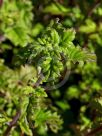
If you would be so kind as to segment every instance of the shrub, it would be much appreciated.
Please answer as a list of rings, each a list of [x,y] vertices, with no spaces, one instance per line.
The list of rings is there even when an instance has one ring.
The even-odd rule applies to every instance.
[[[101,67],[101,46],[102,42],[101,38],[102,32],[102,25],[101,21],[102,11],[101,1],[97,0],[87,1],[79,2],[81,1],[64,1],[60,0],[54,1],[50,1],[42,0],[44,1],[22,0],[24,1],[16,0],[1,0],[0,3],[0,71],[0,135],[9,136],[7,135],[15,136],[26,135],[30,136],[37,135],[45,136],[50,135],[72,136],[75,135],[81,136],[96,135],[101,135],[102,126],[101,123],[101,114],[102,104],[101,95],[101,74],[102,76]]]

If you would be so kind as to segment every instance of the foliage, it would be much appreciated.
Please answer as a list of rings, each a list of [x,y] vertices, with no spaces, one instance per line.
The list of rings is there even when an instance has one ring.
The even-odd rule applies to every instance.
[[[54,136],[58,135],[63,136],[76,136],[101,135],[102,131],[102,98],[101,93],[102,87],[101,83],[102,77],[101,50],[102,52],[102,24],[101,20],[102,14],[102,2],[99,0],[88,0],[80,2],[79,0],[66,1],[58,0],[41,0],[1,0],[0,3],[0,136],[6,136],[10,135],[13,136],[26,135],[31,136],[35,135],[48,136]]]

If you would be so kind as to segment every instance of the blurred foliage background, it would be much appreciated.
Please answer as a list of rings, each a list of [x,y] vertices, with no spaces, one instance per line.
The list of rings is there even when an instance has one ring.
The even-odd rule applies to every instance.
[[[3,136],[25,136],[27,135],[42,136],[102,136],[102,73],[102,0],[21,0],[0,0],[0,135]],[[37,39],[46,28],[52,20],[56,20],[56,17],[59,24],[59,22],[66,28],[71,28],[76,31],[76,35],[73,42],[75,46],[80,45],[83,49],[87,49],[91,52],[95,52],[97,58],[97,62],[86,62],[82,67],[76,63],[72,65],[70,76],[65,84],[59,88],[55,90],[51,90],[46,93],[44,93],[42,88],[38,87],[38,94],[34,94],[35,99],[30,98],[32,102],[31,105],[28,104],[30,100],[25,97],[25,93],[27,95],[32,92],[32,88],[26,88],[27,91],[24,91],[25,87],[28,83],[29,79],[32,79],[36,74],[36,68],[30,64],[28,58],[26,60],[22,59],[22,55],[26,48],[25,47],[29,46],[32,42],[32,41]],[[23,113],[19,121],[12,124],[12,118],[19,116],[18,110],[20,106],[24,113],[25,110],[28,117],[29,115],[28,120]],[[28,125],[32,116],[33,120],[33,127]],[[33,111],[28,107],[35,106]],[[17,61],[20,56],[22,61]],[[27,114],[31,112],[32,115]],[[32,135],[31,129],[34,133]],[[45,98],[47,94],[48,98]]]

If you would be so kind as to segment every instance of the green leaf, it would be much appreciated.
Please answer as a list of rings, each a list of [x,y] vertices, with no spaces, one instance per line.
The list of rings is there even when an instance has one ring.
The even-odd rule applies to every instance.
[[[4,116],[4,115],[0,113],[0,124],[6,123],[8,120],[8,118]]]
[[[51,3],[51,4],[45,7],[43,12],[48,13],[55,14],[53,15],[63,14],[67,14],[70,10],[62,5],[58,3]]]
[[[33,27],[32,32],[32,36],[36,37],[40,32],[44,29],[42,24],[38,23]]]
[[[23,133],[27,134],[29,136],[33,136],[31,129],[29,128],[29,124],[26,118],[26,117],[19,122],[20,126],[21,129]]]
[[[66,110],[71,108],[70,107],[68,103],[67,102],[57,101],[56,103],[62,110]]]
[[[24,93],[22,94],[28,95],[34,93],[34,89],[30,86],[25,86],[27,87],[24,87],[22,91]]]
[[[5,29],[5,37],[12,41],[14,45],[17,45],[15,46],[19,45],[24,47],[25,46],[30,42],[30,39],[26,30],[21,27],[16,27],[12,28],[13,27]]]
[[[21,100],[20,107],[21,111],[21,115],[20,118],[22,119],[26,116],[27,112],[27,108],[29,103],[29,97],[27,96],[23,96]]]
[[[58,32],[54,29],[51,30],[51,35],[53,43],[55,44],[59,44],[60,38]]]
[[[45,88],[41,88],[40,86],[36,88],[34,94],[35,92],[35,96],[40,97],[47,97],[47,95],[44,89]]]
[[[97,99],[95,99],[91,101],[90,105],[91,105],[93,109],[97,109],[98,111],[102,113],[102,100],[98,99],[100,100]]]
[[[62,45],[64,43],[69,44],[69,42],[73,41],[75,37],[75,31],[72,29],[66,29],[68,30],[64,30],[62,37]]]
[[[91,19],[87,19],[85,22],[86,24],[79,27],[79,31],[85,33],[91,33],[96,31],[96,25]]]

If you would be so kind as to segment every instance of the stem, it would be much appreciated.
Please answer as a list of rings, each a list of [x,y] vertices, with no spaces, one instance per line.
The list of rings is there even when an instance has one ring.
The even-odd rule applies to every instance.
[[[11,122],[8,123],[8,126],[3,136],[9,136],[10,132],[13,126],[14,127],[16,125],[21,113],[20,109],[13,118]]]
[[[33,88],[37,88],[40,84],[41,82],[44,77],[42,73],[40,73],[40,75],[36,83],[32,85]]]
[[[25,133],[21,132],[20,136],[24,136],[24,134]]]
[[[102,1],[98,0],[96,2],[92,7],[91,9],[90,7],[90,9],[87,16],[90,17],[92,14],[94,10],[95,9],[102,3],[100,2]]]
[[[5,94],[1,92],[0,93],[0,97],[5,97]]]
[[[102,132],[102,125],[100,125],[100,126],[92,130],[86,134],[84,135],[87,136],[95,136],[97,133]]]
[[[5,41],[6,38],[2,35],[0,35],[0,43],[4,41]],[[1,0],[0,1],[0,8],[1,6]]]
[[[0,8],[2,6],[3,2],[3,0],[0,0]]]

